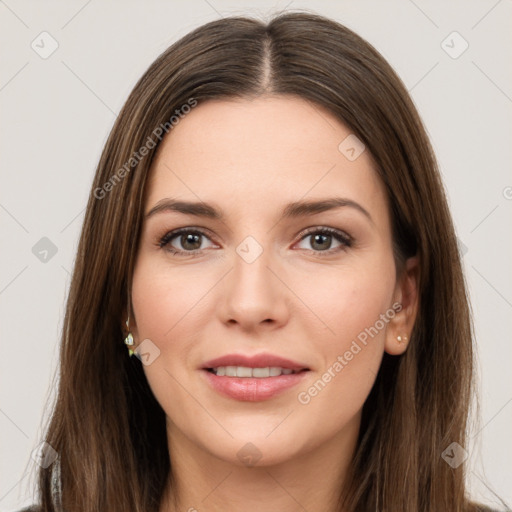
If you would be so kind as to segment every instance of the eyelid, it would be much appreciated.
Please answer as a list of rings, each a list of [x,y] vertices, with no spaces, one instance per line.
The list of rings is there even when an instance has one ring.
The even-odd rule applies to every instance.
[[[306,237],[317,233],[330,235],[338,241],[340,245],[339,247],[331,248],[324,251],[316,251],[313,249],[300,249],[312,253],[316,256],[331,256],[352,247],[354,241],[353,237],[344,231],[338,229],[325,226],[317,226],[319,225],[307,228],[299,234],[299,240],[294,245],[301,242]]]
[[[319,255],[331,255],[352,246],[354,239],[347,233],[338,229],[325,226],[318,225],[305,228],[298,236],[298,241],[293,244],[294,246],[302,241],[303,239],[312,234],[327,234],[333,237],[340,243],[340,247],[323,251],[316,251],[313,249],[300,249]],[[159,238],[157,245],[161,248],[170,252],[175,255],[182,256],[196,256],[206,249],[196,249],[192,251],[188,251],[172,248],[165,248],[174,239],[184,233],[200,234],[209,240],[214,244],[218,245],[212,238],[210,234],[203,228],[188,226],[166,232],[163,236]]]
[[[166,232],[163,236],[158,239],[157,243],[158,247],[167,251],[176,256],[185,256],[192,257],[197,256],[206,249],[198,249],[191,251],[187,251],[175,248],[170,245],[170,242],[177,237],[184,233],[188,233],[199,234],[209,240],[215,245],[218,245],[212,239],[212,237],[203,228],[191,227],[182,227]]]
[[[326,226],[317,225],[317,226],[310,227],[303,230],[299,235],[299,241],[303,239],[306,236],[315,233],[327,233],[340,238],[347,243],[353,243],[354,239],[350,235],[344,231],[334,228]]]

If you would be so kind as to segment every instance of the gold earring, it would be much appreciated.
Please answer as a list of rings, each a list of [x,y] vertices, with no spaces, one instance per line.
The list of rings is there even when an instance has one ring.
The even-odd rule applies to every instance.
[[[127,345],[130,358],[134,353],[134,352],[131,347],[133,346],[134,342],[133,336],[129,330],[129,316],[126,322],[126,325],[128,330],[128,334],[125,338],[124,343]]]
[[[399,335],[398,337],[397,335],[397,340],[400,344],[402,343],[406,343],[408,341],[408,337],[405,335]]]

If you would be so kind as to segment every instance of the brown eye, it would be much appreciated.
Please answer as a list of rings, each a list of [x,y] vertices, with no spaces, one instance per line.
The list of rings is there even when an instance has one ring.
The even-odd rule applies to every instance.
[[[351,246],[353,241],[352,238],[340,231],[329,228],[315,228],[304,234],[301,240],[301,243],[305,241],[309,238],[309,242],[306,242],[307,247],[300,247],[301,249],[312,250],[315,252],[322,253],[322,252],[331,254],[333,253]],[[333,249],[333,242],[337,244]]]
[[[182,246],[186,250],[196,250],[200,248],[201,244],[201,240],[202,234],[197,234],[190,233],[188,234],[184,234],[180,235],[179,240]]]
[[[180,229],[168,233],[159,241],[159,246],[172,253],[178,255],[188,255],[195,254],[206,248],[203,244],[203,240],[211,240],[202,232],[197,230],[187,229]]]
[[[314,235],[309,235],[312,237],[311,242],[311,246],[316,250],[321,250],[330,249],[332,242],[333,236],[329,234],[318,233]]]

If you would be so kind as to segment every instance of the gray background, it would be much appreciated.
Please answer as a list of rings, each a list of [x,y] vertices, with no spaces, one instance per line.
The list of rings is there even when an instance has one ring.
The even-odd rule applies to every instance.
[[[1,169],[0,210],[1,233],[0,272],[1,355],[0,362],[0,511],[11,511],[31,502],[35,465],[29,456],[42,439],[41,424],[56,365],[65,300],[86,201],[99,155],[116,116],[135,82],[162,50],[192,29],[217,17],[239,14],[262,16],[284,9],[306,9],[338,19],[372,43],[394,67],[408,87],[426,125],[439,160],[460,242],[475,319],[478,353],[480,424],[473,420],[470,434],[468,478],[472,495],[489,504],[498,504],[495,492],[512,505],[512,437],[512,392],[510,331],[512,327],[512,242],[511,238],[512,176],[510,172],[512,136],[512,32],[510,28],[512,5],[511,0],[453,1],[293,1],[233,2],[218,0],[194,0],[185,2],[84,0],[63,2],[0,0],[0,41]],[[57,50],[44,60],[39,53],[51,49],[52,37],[58,44]],[[466,41],[470,47],[459,55]],[[45,30],[52,36],[39,36]]]

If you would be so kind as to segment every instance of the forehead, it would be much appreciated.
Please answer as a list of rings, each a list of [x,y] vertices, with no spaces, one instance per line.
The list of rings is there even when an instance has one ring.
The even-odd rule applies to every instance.
[[[265,96],[254,99],[232,100],[211,100],[200,104],[183,116],[162,141],[152,166],[148,189],[146,211],[162,198],[171,196],[186,199],[211,201],[221,205],[237,203],[239,207],[266,209],[303,198],[313,199],[336,195],[346,196],[363,203],[378,216],[385,215],[386,201],[384,188],[376,172],[371,155],[365,150],[357,157],[362,148],[350,129],[322,107],[300,98],[285,96]]]

